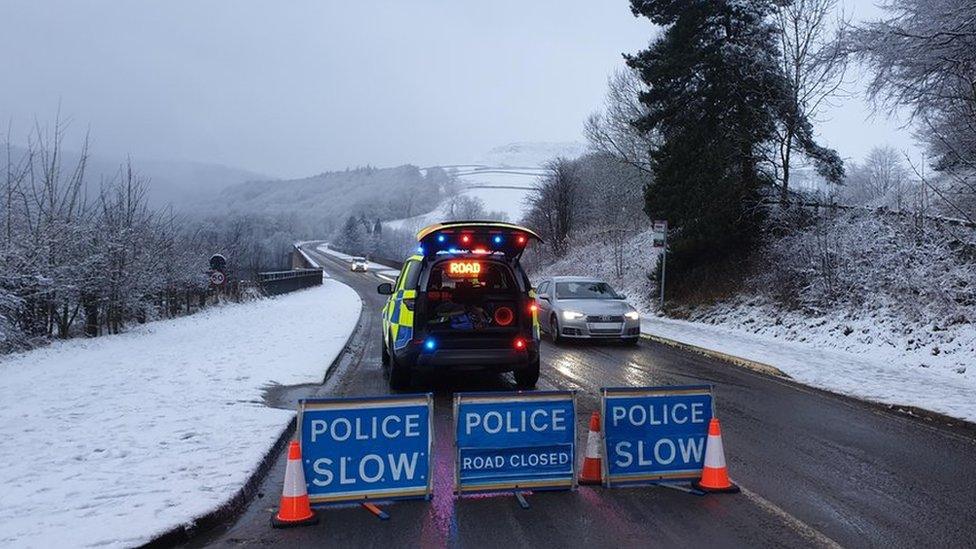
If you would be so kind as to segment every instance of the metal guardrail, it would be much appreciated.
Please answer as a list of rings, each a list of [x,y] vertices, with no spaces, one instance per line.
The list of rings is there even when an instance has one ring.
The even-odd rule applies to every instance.
[[[258,280],[262,289],[266,295],[278,295],[322,284],[323,273],[322,269],[295,269],[297,270],[268,272],[258,273]]]

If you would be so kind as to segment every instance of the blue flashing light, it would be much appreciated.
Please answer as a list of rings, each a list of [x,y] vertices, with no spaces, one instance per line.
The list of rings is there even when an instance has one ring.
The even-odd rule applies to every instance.
[[[456,254],[461,253],[461,252],[462,251],[455,248],[451,248],[447,251],[452,254]]]
[[[495,236],[493,240],[495,244],[500,244],[502,241],[502,237],[500,236]]]
[[[429,338],[425,341],[424,345],[425,349],[429,351],[433,351],[436,347],[436,344],[434,340],[430,338]]]
[[[445,242],[446,238],[444,235],[438,235],[437,240],[437,241],[441,243]]]
[[[423,255],[424,253],[424,247],[422,246],[418,246],[417,251],[419,254]]]

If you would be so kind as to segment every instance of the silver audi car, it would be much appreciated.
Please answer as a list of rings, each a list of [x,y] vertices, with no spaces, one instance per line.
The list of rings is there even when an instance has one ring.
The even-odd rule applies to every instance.
[[[598,279],[583,277],[558,276],[544,279],[537,285],[536,300],[541,325],[555,343],[568,338],[621,340],[630,344],[637,344],[640,332],[640,315],[626,300],[626,296],[620,295],[607,283]]]

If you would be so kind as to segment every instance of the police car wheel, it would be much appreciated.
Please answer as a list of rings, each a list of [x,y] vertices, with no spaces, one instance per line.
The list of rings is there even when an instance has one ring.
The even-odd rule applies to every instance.
[[[391,389],[396,390],[406,389],[410,386],[411,373],[409,368],[397,364],[395,357],[390,356],[389,377],[388,381]]]
[[[521,389],[531,389],[535,388],[539,378],[540,372],[540,363],[538,357],[537,359],[524,368],[515,370],[514,375],[517,386]]]
[[[384,341],[383,341],[381,337],[381,363],[384,370],[388,369],[390,365],[390,356]]]

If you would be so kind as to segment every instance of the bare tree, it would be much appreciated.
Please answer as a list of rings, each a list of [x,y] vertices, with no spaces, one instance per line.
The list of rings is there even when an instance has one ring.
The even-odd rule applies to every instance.
[[[628,68],[615,71],[608,80],[608,87],[603,110],[590,115],[585,124],[584,130],[592,149],[615,156],[646,174],[651,174],[649,153],[652,149],[657,136],[651,133],[642,133],[634,127],[633,122],[644,117],[647,109],[639,100],[640,94],[646,91],[646,86],[632,68]]]
[[[903,107],[918,124],[919,137],[927,142],[935,161],[934,167],[948,176],[944,189],[931,189],[955,212],[971,220],[976,218],[976,4],[971,0],[891,0],[885,4],[886,18],[859,26],[851,32],[852,50],[874,73],[867,89],[873,100],[891,111]]]
[[[536,186],[526,199],[529,206],[528,223],[539,229],[550,247],[551,252],[556,258],[564,255],[568,247],[568,239],[580,217],[581,197],[581,187],[578,170],[578,164],[572,160],[558,158],[547,163],[547,174],[540,178]]]
[[[802,142],[808,132],[801,125],[802,120],[815,118],[823,105],[838,94],[843,83],[847,65],[847,60],[841,39],[840,30],[844,24],[843,19],[835,21],[832,17],[837,7],[837,0],[795,0],[781,4],[775,14],[775,23],[778,28],[780,40],[780,65],[789,87],[791,107],[797,111],[784,118],[777,128],[777,137],[771,163],[780,188],[782,202],[788,202],[792,167],[797,164],[797,154],[802,155],[806,149]]]

